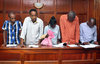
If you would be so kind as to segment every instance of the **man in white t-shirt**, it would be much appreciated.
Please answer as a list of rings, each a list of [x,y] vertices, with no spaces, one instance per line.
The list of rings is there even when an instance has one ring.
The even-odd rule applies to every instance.
[[[25,18],[23,25],[22,32],[21,33],[21,37],[20,35],[21,39],[21,44],[19,45],[23,46],[23,42],[25,38],[26,40],[25,43],[28,44],[39,44],[40,42],[40,38],[43,33],[43,21],[39,18],[37,16],[37,10],[33,9],[32,8],[29,12],[30,16]],[[26,35],[26,38],[25,37]]]

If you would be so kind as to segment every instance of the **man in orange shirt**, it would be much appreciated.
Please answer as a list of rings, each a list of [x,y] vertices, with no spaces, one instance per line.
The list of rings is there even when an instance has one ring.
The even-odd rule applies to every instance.
[[[62,38],[62,42],[65,43],[67,42],[69,44],[74,44],[79,43],[80,32],[79,29],[79,19],[76,15],[74,11],[70,11],[69,13],[61,16],[60,19],[60,25]]]

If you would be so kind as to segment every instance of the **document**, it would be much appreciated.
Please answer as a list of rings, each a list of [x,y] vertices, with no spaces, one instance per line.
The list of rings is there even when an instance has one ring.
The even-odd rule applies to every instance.
[[[80,47],[87,48],[94,48],[100,45],[92,44],[88,44],[90,45],[80,45]]]
[[[29,45],[29,47],[38,48],[40,46],[38,45]]]
[[[78,47],[78,45],[72,44],[67,46],[71,47]]]
[[[60,43],[56,45],[53,45],[53,47],[64,47],[64,44],[63,46],[64,43]]]
[[[16,47],[18,45],[16,44],[7,44],[6,47]]]

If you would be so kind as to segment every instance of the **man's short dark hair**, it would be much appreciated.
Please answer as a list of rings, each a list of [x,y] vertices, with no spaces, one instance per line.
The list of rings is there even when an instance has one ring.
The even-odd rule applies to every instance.
[[[35,9],[31,9],[29,12],[30,15],[31,13],[31,11],[35,11],[37,14],[37,10]]]
[[[9,14],[8,12],[8,15],[9,19],[11,14],[12,14],[16,15],[15,14],[14,12],[10,12]]]

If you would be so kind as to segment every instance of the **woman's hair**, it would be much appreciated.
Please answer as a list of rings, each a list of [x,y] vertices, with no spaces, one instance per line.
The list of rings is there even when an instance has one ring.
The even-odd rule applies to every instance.
[[[49,25],[52,26],[56,24],[57,22],[54,16],[52,16],[49,22]]]

